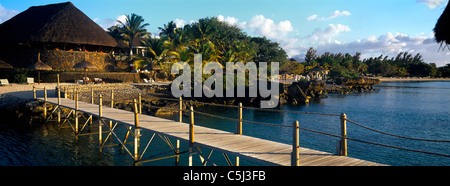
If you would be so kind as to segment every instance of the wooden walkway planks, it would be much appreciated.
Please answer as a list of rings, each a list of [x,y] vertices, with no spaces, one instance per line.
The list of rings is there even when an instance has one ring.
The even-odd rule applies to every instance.
[[[291,158],[292,146],[287,144],[267,140],[243,135],[238,135],[228,132],[199,126],[195,126],[195,144],[201,147],[205,147],[213,150],[230,154],[268,165],[276,165],[291,166]],[[339,156],[324,152],[300,147],[300,166],[380,166],[381,164],[371,162],[343,156]],[[189,125],[185,123],[181,123],[166,119],[139,114],[139,124],[141,129],[147,130],[177,139],[189,141]],[[103,118],[128,125],[134,126],[134,112],[102,106]],[[78,102],[78,111],[96,116],[99,116],[99,106],[83,102]],[[61,106],[66,108],[75,109],[75,100],[61,99]],[[47,103],[58,105],[58,98],[48,98]],[[44,98],[38,98],[40,101]]]

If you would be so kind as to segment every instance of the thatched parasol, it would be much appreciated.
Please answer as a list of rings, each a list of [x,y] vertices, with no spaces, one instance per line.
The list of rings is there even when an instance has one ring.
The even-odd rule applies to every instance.
[[[73,68],[79,69],[83,69],[85,70],[85,74],[84,77],[88,76],[87,75],[88,68],[89,69],[97,69],[97,66],[85,60],[82,61],[74,65]],[[83,78],[84,84],[86,84],[86,80],[84,79]]]
[[[35,63],[27,67],[29,69],[37,70],[38,72],[38,84],[40,84],[40,71],[43,70],[53,70],[51,69],[53,68],[48,65],[44,63],[40,60],[40,53],[38,53],[38,61]]]
[[[449,2],[449,3],[444,11],[438,20],[436,24],[434,29],[433,29],[435,33],[435,38],[436,42],[441,43],[441,47],[443,43],[447,45],[450,44],[450,1]]]
[[[87,71],[89,69],[97,69],[97,66],[85,60],[82,61],[74,65],[73,68],[81,69],[85,69]]]
[[[0,61],[0,69],[13,69],[13,66],[1,60]]]

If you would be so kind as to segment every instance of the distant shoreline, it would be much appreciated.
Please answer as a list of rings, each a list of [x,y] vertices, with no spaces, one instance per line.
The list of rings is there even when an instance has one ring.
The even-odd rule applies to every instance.
[[[450,78],[391,78],[383,77],[381,78],[376,78],[378,79],[382,82],[400,82],[417,81],[450,81]]]

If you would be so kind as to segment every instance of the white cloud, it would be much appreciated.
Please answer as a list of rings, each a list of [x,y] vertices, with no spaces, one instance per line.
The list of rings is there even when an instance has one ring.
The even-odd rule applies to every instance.
[[[101,27],[105,30],[106,30],[111,27],[117,25],[119,25],[119,22],[117,21],[120,21],[124,23],[126,22],[126,15],[123,14],[116,17],[116,19],[106,18],[107,19],[95,18],[92,20],[95,22]]]
[[[400,52],[404,51],[415,54],[420,53],[423,57],[424,61],[430,63],[436,63],[438,67],[450,63],[450,57],[449,59],[450,52],[449,50],[439,51],[439,45],[434,40],[433,34],[412,36],[402,33],[396,33],[394,34],[389,32],[379,36],[371,36],[364,39],[346,43],[333,42],[323,43],[313,47],[318,50],[318,54],[328,51],[335,53],[347,53],[354,54],[357,52],[361,52],[363,58],[374,57],[381,55],[392,57],[394,57]],[[306,51],[302,52],[303,56],[298,56],[299,58],[303,58]]]
[[[430,9],[433,9],[439,6],[444,2],[447,0],[416,0],[417,3],[423,3],[427,5]]]
[[[181,28],[185,26],[183,25],[186,25],[187,22],[186,21],[182,19],[176,18],[173,22],[176,24],[177,28]]]
[[[20,13],[20,12],[15,10],[11,10],[7,9],[0,4],[0,23],[2,23],[8,20],[16,15]]]
[[[331,13],[328,17],[318,17],[318,15],[316,14],[314,14],[306,18],[307,21],[311,21],[315,20],[320,21],[325,21],[333,19],[339,17],[346,16],[350,16],[351,14],[350,12],[343,10],[345,11],[336,10],[335,11]]]
[[[240,20],[234,17],[231,17],[227,16],[226,18],[222,15],[220,15],[217,17],[219,21],[225,22],[231,25],[237,25],[238,22]]]
[[[348,32],[352,30],[348,27],[350,26],[340,24],[334,25],[336,24],[329,24],[327,28],[323,29],[318,28],[314,30],[314,32],[303,39],[309,42],[316,43],[316,41],[321,42],[326,42],[324,41],[331,42],[336,42],[331,40],[340,33],[343,32]]]
[[[314,14],[308,17],[307,18],[306,20],[308,21],[312,21],[317,19],[318,17],[318,15],[316,14]]]
[[[119,21],[123,23],[126,23],[126,16],[127,15],[123,14],[116,17],[117,22],[115,23],[118,24],[119,24],[118,20]]]
[[[286,38],[287,35],[294,30],[292,26],[290,21],[287,20],[276,23],[272,20],[268,18],[266,18],[262,15],[254,15],[256,16],[252,17],[250,21],[245,24],[245,27],[250,29],[253,33],[259,35],[264,36],[270,39],[281,39]]]

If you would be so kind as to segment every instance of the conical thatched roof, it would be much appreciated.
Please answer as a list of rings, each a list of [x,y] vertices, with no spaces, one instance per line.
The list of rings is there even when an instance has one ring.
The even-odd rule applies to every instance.
[[[0,69],[13,69],[13,66],[1,60],[0,61]]]
[[[41,70],[53,70],[51,69],[53,68],[48,65],[39,60],[39,61],[27,67],[28,69]]]
[[[0,25],[0,43],[20,43],[31,42],[64,43],[79,44],[117,47],[117,42],[104,30],[70,2],[54,4],[40,6],[33,6]]]
[[[435,26],[434,30],[435,34],[435,38],[438,43],[450,44],[450,1],[449,2],[449,3],[444,11],[438,20]]]
[[[88,69],[98,69],[96,68],[98,67],[93,64],[87,61],[84,60],[74,65],[73,68]]]
[[[27,67],[28,69],[41,70],[53,70],[51,69],[53,68],[48,65],[44,63],[40,60],[40,53],[38,53],[38,61],[35,63]]]

